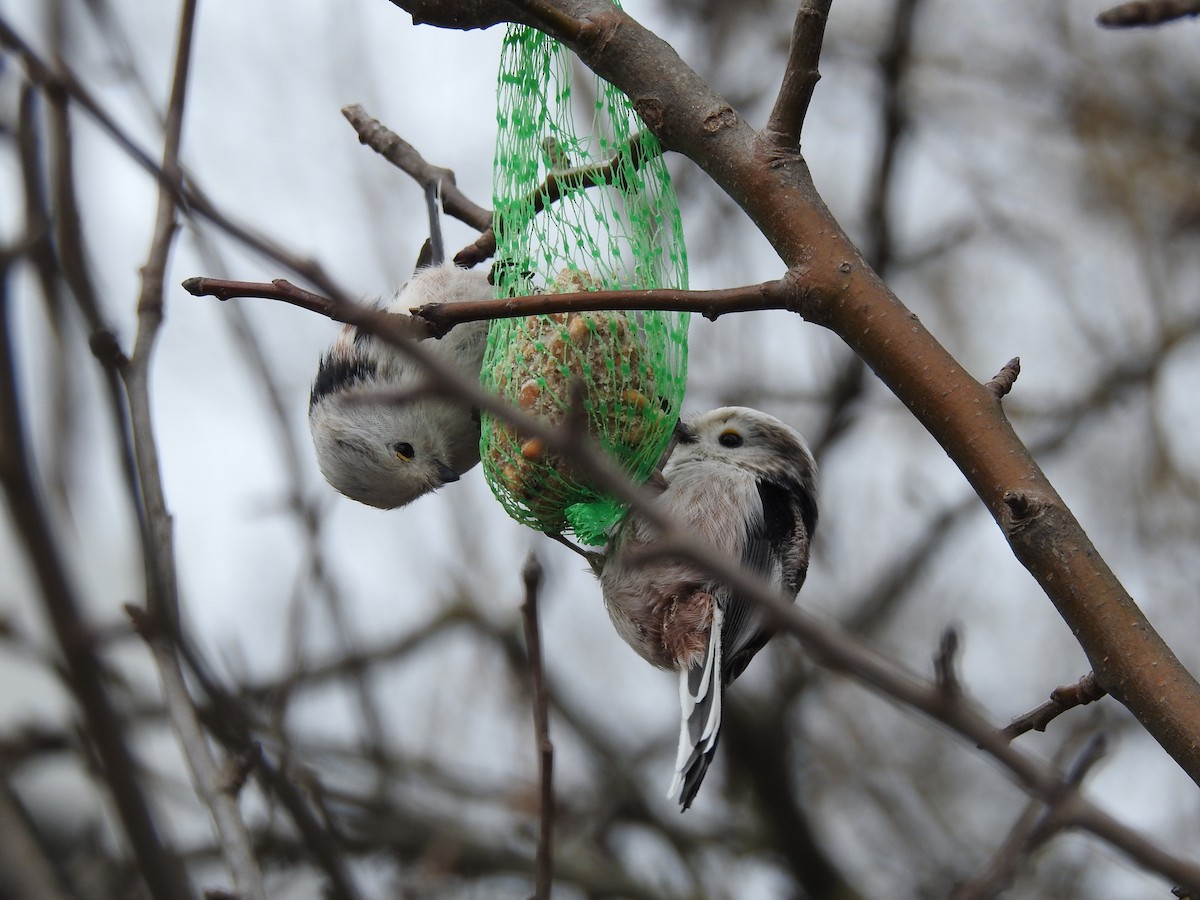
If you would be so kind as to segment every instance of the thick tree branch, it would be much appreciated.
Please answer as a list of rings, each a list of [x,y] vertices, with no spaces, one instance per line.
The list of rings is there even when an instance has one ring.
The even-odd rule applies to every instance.
[[[803,290],[793,310],[838,334],[912,412],[958,466],[1000,526],[1018,559],[1031,572],[1077,637],[1101,685],[1124,704],[1193,779],[1200,783],[1200,687],[1156,632],[1096,550],[1083,529],[1014,432],[992,392],[965,371],[865,263],[819,195],[800,152],[784,150],[772,137],[755,131],[664,42],[625,13],[600,0],[559,0],[554,7],[582,23],[578,38],[568,42],[587,66],[625,92],[665,148],[686,154],[741,206],[791,269],[804,272]],[[406,9],[429,11],[427,3],[392,0]],[[508,4],[489,7],[499,21]],[[446,3],[442,12],[461,8],[461,3]]]
[[[398,4],[411,14],[413,23],[417,25],[426,24],[458,30],[486,29],[495,25],[508,23],[533,24],[539,22],[545,27],[549,27],[543,15],[540,19],[526,11],[535,4],[525,0],[437,0],[418,0],[418,2]],[[547,4],[538,4],[544,13]]]

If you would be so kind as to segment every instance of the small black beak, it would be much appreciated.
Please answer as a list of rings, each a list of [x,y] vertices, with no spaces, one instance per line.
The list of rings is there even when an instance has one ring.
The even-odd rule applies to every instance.
[[[697,442],[697,435],[694,429],[680,418],[675,425],[673,437],[675,443],[689,444]]]
[[[435,460],[435,466],[442,484],[446,484],[458,481],[461,477],[458,473],[443,462]]]

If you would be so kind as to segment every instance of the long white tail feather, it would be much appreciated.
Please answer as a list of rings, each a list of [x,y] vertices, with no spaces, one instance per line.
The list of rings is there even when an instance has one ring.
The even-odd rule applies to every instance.
[[[681,719],[680,734],[672,782],[668,790],[667,797],[671,799],[677,799],[682,788],[684,769],[692,750],[692,745],[689,738],[688,715],[690,706],[694,705],[688,689],[688,669],[682,669],[679,674],[679,689],[682,715]]]
[[[723,612],[718,604],[714,603],[708,645],[699,684],[693,689],[690,683],[691,668],[681,669],[679,687],[681,709],[680,736],[673,779],[667,794],[668,798],[684,800],[681,796],[686,778],[691,770],[700,765],[699,778],[708,764],[707,758],[719,736],[722,717],[722,692],[720,683],[721,673]],[[702,723],[692,721],[697,709],[710,695],[707,714]]]

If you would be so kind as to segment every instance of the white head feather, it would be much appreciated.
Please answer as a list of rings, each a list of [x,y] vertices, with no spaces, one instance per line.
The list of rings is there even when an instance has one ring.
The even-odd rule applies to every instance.
[[[444,399],[416,399],[401,403],[379,399],[379,394],[409,392],[420,387],[424,376],[419,367],[395,348],[349,326],[341,332],[321,362],[310,398],[309,421],[320,468],[329,483],[344,495],[374,507],[388,509],[402,506],[456,478],[478,463],[479,418],[468,405]],[[448,263],[420,270],[387,305],[388,312],[407,315],[408,309],[433,302],[457,302],[492,298],[493,291],[485,272],[462,269]],[[487,322],[457,326],[445,338],[425,344],[435,354],[469,377],[478,378],[486,342]]]

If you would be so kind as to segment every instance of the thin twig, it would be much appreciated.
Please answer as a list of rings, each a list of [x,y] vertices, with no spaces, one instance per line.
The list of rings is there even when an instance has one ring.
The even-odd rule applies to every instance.
[[[731,288],[711,290],[632,289],[552,294],[536,294],[505,299],[429,304],[414,310],[415,315],[429,322],[437,333],[466,322],[561,312],[576,312],[602,310],[645,310],[697,312],[712,322],[728,313],[776,309],[796,310],[798,297],[803,293],[797,279],[786,276],[778,280]]]
[[[539,213],[571,192],[603,185],[620,184],[628,168],[637,169],[663,152],[661,146],[656,143],[650,146],[645,132],[640,132],[631,138],[627,149],[618,150],[609,160],[599,163],[550,171],[539,185],[531,190],[518,205],[531,207],[534,214]],[[454,260],[458,265],[470,267],[494,256],[498,244],[494,221],[475,241],[457,253]]]
[[[175,647],[180,621],[172,519],[165,500],[151,410],[149,381],[152,357],[164,316],[164,278],[168,256],[177,230],[176,209],[183,182],[179,157],[197,0],[183,0],[171,91],[166,115],[162,169],[164,180],[160,187],[154,230],[137,303],[138,328],[132,353],[121,371],[128,398],[140,502],[144,510],[142,546],[146,577],[148,615],[140,631],[147,642],[160,674],[166,708],[188,766],[195,792],[209,810],[237,894],[244,900],[266,900],[265,889],[249,832],[242,818],[236,795],[224,788],[223,779],[191,699]]]
[[[1020,373],[1020,357],[1014,357],[1005,364],[993,379],[992,378],[984,387],[999,400],[1010,392]]]
[[[204,277],[191,277],[183,281],[181,285],[186,291],[194,296],[213,296],[223,302],[235,298],[261,298],[277,300],[327,317],[335,321],[340,321],[336,314],[337,306],[326,297],[309,291],[281,278],[268,283]]]
[[[610,158],[604,162],[563,168],[552,168],[540,184],[532,190],[522,202],[531,205],[535,213],[540,212],[572,191],[583,190],[602,185],[621,185],[628,168],[638,170],[647,162],[662,154],[661,146],[656,143],[648,145],[649,138],[645,132],[639,132],[629,139],[628,148],[621,148]]]
[[[1001,895],[1011,886],[1024,862],[1041,846],[1047,842],[1064,827],[1057,814],[1075,794],[1084,777],[1099,760],[1105,749],[1105,742],[1102,735],[1097,734],[1090,739],[1065,774],[1063,791],[1047,803],[1035,798],[1025,809],[1010,829],[999,849],[981,872],[970,880],[959,884],[950,895],[949,900],[990,900]]]
[[[139,767],[125,737],[123,720],[106,688],[109,680],[90,633],[85,607],[71,579],[45,503],[36,483],[28,453],[29,439],[20,399],[8,304],[9,272],[0,270],[0,482],[16,534],[23,544],[41,593],[42,601],[63,657],[68,684],[82,714],[87,731],[122,826],[149,892],[155,897],[183,900],[191,895],[182,865],[163,839],[138,776]]]
[[[863,211],[865,230],[862,251],[869,264],[882,276],[886,277],[896,250],[892,227],[893,213],[892,204],[897,164],[911,129],[911,92],[907,90],[911,72],[917,10],[921,0],[896,0],[889,37],[877,60],[877,76],[880,86],[880,93],[877,126],[880,132],[878,155]]]
[[[943,631],[934,661],[935,682],[939,690],[943,692],[949,699],[961,695],[962,690],[957,673],[957,659],[960,646],[960,637],[959,632],[954,626],[947,626]]]
[[[361,142],[409,175],[425,190],[434,185],[440,191],[443,211],[480,231],[491,228],[492,212],[474,203],[457,187],[455,173],[450,169],[433,165],[427,162],[413,146],[372,117],[358,104],[351,104],[341,110],[343,115],[354,128]]]
[[[540,811],[535,874],[535,900],[549,900],[553,871],[553,825],[554,821],[553,762],[554,749],[549,734],[549,703],[542,658],[540,631],[538,621],[538,599],[543,577],[543,569],[535,553],[531,551],[522,570],[526,598],[521,607],[533,698],[533,714],[538,753]]]
[[[1075,684],[1058,687],[1051,692],[1049,700],[1029,712],[1014,718],[1011,723],[998,733],[1005,741],[1011,741],[1031,730],[1043,732],[1051,721],[1067,710],[1096,701],[1106,696],[1106,691],[1098,684],[1094,673],[1089,673]]]
[[[1122,28],[1154,25],[1184,17],[1200,15],[1200,0],[1130,0],[1102,12],[1096,17],[1099,25],[1110,28]]]
[[[394,315],[397,327],[404,328],[411,339],[443,336],[454,326],[468,322],[553,313],[604,310],[646,310],[698,312],[710,321],[732,312],[791,308],[796,293],[794,280],[784,279],[733,288],[702,291],[667,289],[634,289],[530,295],[504,299],[427,304],[413,309],[411,317]],[[213,296],[223,301],[241,297],[277,300],[343,322],[344,305],[280,279],[267,283],[239,281],[207,277],[190,277],[181,284],[193,296]]]
[[[780,90],[767,123],[767,130],[780,145],[798,147],[802,128],[815,87],[820,78],[818,66],[828,15],[832,0],[803,0],[795,18],[788,59]]]

